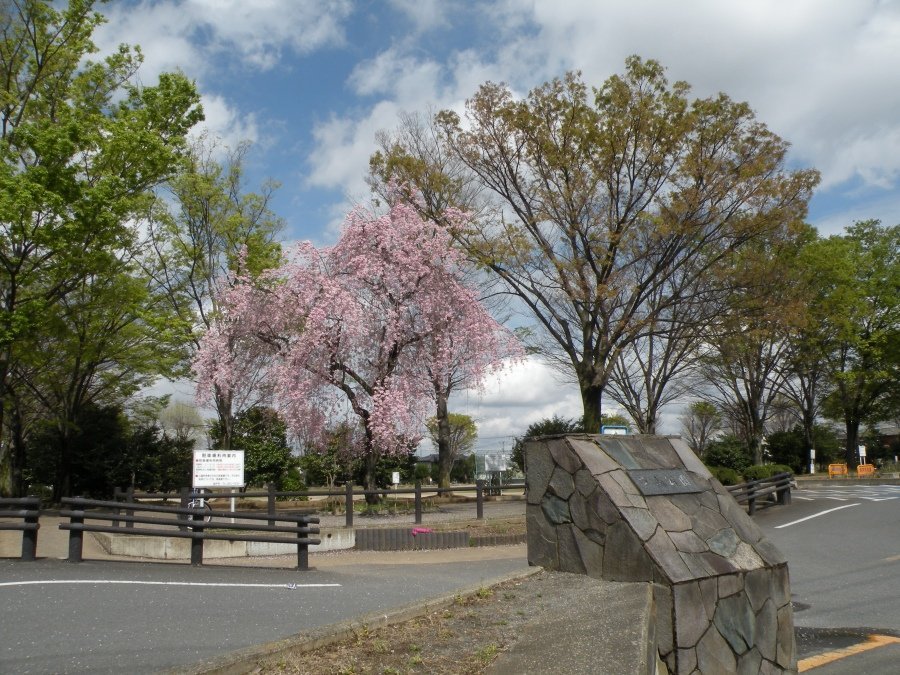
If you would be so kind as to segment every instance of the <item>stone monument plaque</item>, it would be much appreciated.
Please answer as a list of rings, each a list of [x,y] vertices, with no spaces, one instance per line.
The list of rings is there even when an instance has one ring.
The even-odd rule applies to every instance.
[[[704,489],[697,485],[685,470],[677,469],[642,469],[640,470],[629,470],[627,473],[641,493],[645,496],[675,494],[701,493]]]

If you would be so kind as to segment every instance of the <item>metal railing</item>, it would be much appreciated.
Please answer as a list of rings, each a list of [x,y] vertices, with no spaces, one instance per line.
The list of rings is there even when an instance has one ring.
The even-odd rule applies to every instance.
[[[191,539],[191,565],[203,565],[203,545],[206,540],[276,543],[296,545],[298,560],[297,569],[308,570],[308,546],[321,544],[321,540],[308,536],[319,534],[317,516],[281,514],[269,524],[230,521],[268,521],[270,516],[255,513],[208,510],[204,509],[130,503],[125,514],[120,513],[121,502],[76,498],[63,498],[62,503],[69,508],[60,511],[60,516],[70,518],[70,523],[59,523],[59,529],[70,531],[68,557],[69,562],[82,562],[84,532],[114,533],[141,536],[160,536]],[[219,521],[204,521],[205,517],[224,519]],[[118,526],[118,522],[125,522],[127,530]],[[108,525],[96,524],[90,521],[108,522]],[[290,524],[276,526],[275,521]],[[148,525],[154,527],[135,527],[135,525]],[[288,537],[277,534],[292,535]]]
[[[502,494],[502,490],[522,491],[523,483],[508,485],[493,485],[479,480],[473,485],[458,485],[448,488],[440,488],[436,486],[425,486],[418,482],[413,488],[390,488],[371,490],[358,489],[351,483],[347,483],[342,490],[329,490],[279,491],[271,484],[264,490],[238,492],[222,490],[191,491],[186,488],[179,493],[145,493],[116,489],[115,498],[120,501],[117,506],[127,512],[129,508],[124,504],[137,503],[141,500],[179,500],[183,507],[190,500],[201,497],[208,500],[218,500],[236,498],[265,498],[269,525],[273,524],[276,514],[276,503],[279,498],[298,499],[309,497],[320,497],[337,498],[343,502],[346,528],[353,528],[354,516],[353,502],[356,497],[375,496],[383,498],[412,495],[415,524],[423,524],[424,499],[431,495],[437,496],[443,494],[467,492],[475,491],[476,519],[484,519],[484,502],[486,496]],[[315,505],[311,505],[310,509],[316,509]]]
[[[791,488],[793,481],[793,474],[786,472],[767,478],[755,480],[732,486],[725,487],[739,503],[747,503],[748,511],[751,516],[755,513],[758,499],[767,497],[774,498],[777,503],[782,505],[791,503]]]
[[[21,560],[34,561],[36,557],[37,537],[39,528],[40,504],[40,497],[26,497],[24,498],[0,498],[0,520],[0,530],[18,530],[22,532]],[[11,522],[5,519],[13,519]]]

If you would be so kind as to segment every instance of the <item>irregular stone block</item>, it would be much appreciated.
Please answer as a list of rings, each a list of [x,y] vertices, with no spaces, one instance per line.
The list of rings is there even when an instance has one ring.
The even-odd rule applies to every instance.
[[[645,544],[646,550],[671,583],[676,583],[692,579],[693,576],[679,553],[665,532],[660,529]]]
[[[624,507],[629,507],[633,505],[622,487],[618,481],[614,479],[614,476],[624,472],[618,471],[614,471],[598,476],[597,479],[598,483],[617,509]]]
[[[793,628],[792,606],[788,604],[778,609],[777,614],[777,637],[776,660],[777,664],[783,668],[791,670],[795,670],[797,666],[795,656],[796,652],[795,635]]]
[[[697,657],[695,648],[685,649],[679,648],[677,652],[677,673],[694,673],[697,668]]]
[[[718,602],[718,587],[717,578],[704,578],[699,581],[699,585],[704,608],[709,619],[711,622],[714,617]]]
[[[608,529],[603,562],[604,578],[613,581],[651,581],[653,572],[653,564],[642,543],[624,520],[613,525]]]
[[[678,550],[683,553],[699,553],[708,551],[709,548],[706,542],[691,531],[672,531],[663,525],[664,529],[667,530],[672,541]]]
[[[534,505],[526,505],[527,556],[529,564],[558,570],[558,556],[557,537],[555,528],[546,518],[540,506]]]
[[[621,509],[622,514],[641,540],[645,541],[655,534],[659,526],[657,521],[648,510],[644,509],[627,507]]]
[[[756,646],[759,650],[761,655],[766,659],[774,662],[776,659],[776,649],[778,636],[777,631],[777,609],[771,599],[767,599],[759,611],[756,616],[757,636]]]
[[[564,438],[560,438],[548,442],[549,450],[552,457],[556,464],[570,474],[574,474],[581,468],[582,464],[578,456],[570,449],[568,440]]]
[[[571,525],[559,525],[557,529],[558,544],[559,568],[562,571],[578,574],[585,574],[586,570],[575,538],[574,527]]]
[[[742,540],[738,546],[736,551],[731,557],[735,565],[744,570],[752,570],[764,567],[764,563],[761,557],[757,554],[752,545]]]
[[[676,644],[679,650],[694,647],[709,628],[710,622],[706,614],[698,581],[674,585],[673,590],[676,630]],[[679,671],[681,668],[681,662],[679,656]]]
[[[630,452],[620,440],[612,436],[596,436],[596,442],[606,454],[607,454],[624,469],[638,469],[643,468],[636,460]]]
[[[755,544],[756,551],[768,566],[776,566],[785,564],[787,560],[779,549],[766,538],[763,538]]]
[[[748,572],[745,577],[745,590],[754,612],[758,612],[765,602],[769,601],[771,595],[773,571],[765,569],[759,569]]]
[[[737,675],[758,675],[762,661],[762,657],[757,649],[755,648],[750,650],[741,656],[738,663]]]
[[[693,525],[691,517],[678,508],[672,500],[671,495],[646,497],[646,502],[650,511],[659,522],[662,527],[671,533],[680,532],[687,532],[691,530]]]
[[[703,558],[704,562],[710,566],[719,575],[735,574],[741,571],[736,567],[726,558],[724,558],[714,553],[710,552],[708,553],[693,554]]]
[[[545,443],[536,441],[526,441],[524,448],[524,452],[526,468],[526,482],[527,504],[539,504],[545,493],[555,466],[554,462]]]
[[[716,627],[713,624],[700,641],[696,649],[699,672],[706,674],[721,674],[734,673],[736,669],[736,657],[729,644],[719,633]]]
[[[579,529],[573,528],[574,539],[586,574],[591,577],[599,579],[603,578],[603,559],[605,547],[597,543]]]
[[[589,473],[595,476],[622,468],[617,464],[604,454],[597,451],[597,447],[593,442],[579,439],[571,438],[569,442],[572,449],[581,461]]]
[[[716,574],[715,570],[711,568],[699,553],[688,553],[679,551],[679,554],[690,572],[693,578],[702,579]]]
[[[714,619],[715,626],[731,647],[735,654],[740,655],[747,651],[756,644],[756,618],[745,595],[740,593],[719,600]]]
[[[581,469],[574,475],[575,486],[580,495],[587,498],[596,489],[597,484],[593,477],[587,469]]]
[[[567,501],[548,493],[544,497],[541,503],[541,508],[548,521],[554,525],[558,525],[572,522],[572,520]]]
[[[718,593],[718,598],[723,598],[731,596],[744,590],[744,585],[742,577],[737,574],[733,574],[717,577]]]
[[[598,488],[591,496],[588,501],[589,508],[600,518],[609,525],[619,521],[621,518],[618,510],[609,497],[602,489]]]
[[[789,571],[786,564],[782,564],[771,570],[771,583],[772,581],[771,591],[773,600],[778,608],[790,604],[791,598],[789,578]]]
[[[716,510],[709,509],[702,505],[698,512],[693,518],[693,529],[695,533],[703,539],[707,539],[724,529],[730,528],[730,523]]]
[[[656,583],[653,588],[653,597],[657,612],[657,621],[656,626],[657,644],[660,655],[664,658],[675,650],[674,635],[674,604],[671,586]]]
[[[732,528],[728,527],[721,530],[711,537],[707,538],[706,542],[712,552],[726,558],[731,558],[737,550],[740,541]]]
[[[548,487],[550,491],[562,500],[568,500],[575,490],[574,480],[571,474],[557,466],[554,470]]]

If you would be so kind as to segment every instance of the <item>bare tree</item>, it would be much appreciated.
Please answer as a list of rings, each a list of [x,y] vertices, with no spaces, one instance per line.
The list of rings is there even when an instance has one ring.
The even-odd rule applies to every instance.
[[[689,405],[681,420],[683,433],[688,444],[698,457],[703,458],[707,448],[717,432],[722,428],[722,415],[714,405],[706,401],[696,401]]]

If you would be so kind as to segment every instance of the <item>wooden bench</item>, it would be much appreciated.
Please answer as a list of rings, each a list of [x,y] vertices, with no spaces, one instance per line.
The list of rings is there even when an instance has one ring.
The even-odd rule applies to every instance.
[[[829,464],[828,467],[829,479],[835,476],[849,476],[848,466],[844,462],[839,464]]]
[[[856,467],[857,477],[871,476],[874,477],[875,469],[874,465],[870,464],[861,464]]]

